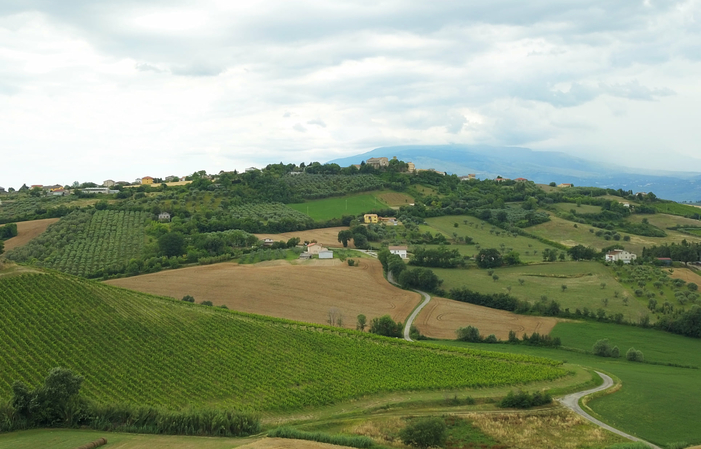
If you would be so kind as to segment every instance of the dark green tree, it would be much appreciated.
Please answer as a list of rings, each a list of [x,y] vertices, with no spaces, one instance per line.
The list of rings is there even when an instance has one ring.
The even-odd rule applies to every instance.
[[[480,250],[476,257],[476,262],[480,268],[491,268],[498,267],[502,265],[502,257],[500,253],[497,249],[493,248],[487,248]]]
[[[391,337],[402,337],[402,327],[403,327],[401,322],[396,322],[388,315],[384,315],[384,316],[371,319],[370,332],[376,334]]]
[[[363,314],[359,314],[357,317],[357,321],[356,328],[357,330],[364,331],[365,328],[367,324],[366,316]]]
[[[349,241],[353,238],[353,233],[349,230],[340,230],[338,234],[338,241],[342,243],[344,247],[347,247]]]
[[[158,239],[158,244],[160,252],[164,255],[168,257],[179,256],[183,255],[185,250],[185,239],[183,235],[179,233],[175,232],[171,232],[163,235]]]
[[[408,445],[420,448],[439,447],[444,446],[447,436],[447,427],[443,419],[436,417],[429,417],[415,420],[410,423],[399,432],[399,436],[404,443]]]

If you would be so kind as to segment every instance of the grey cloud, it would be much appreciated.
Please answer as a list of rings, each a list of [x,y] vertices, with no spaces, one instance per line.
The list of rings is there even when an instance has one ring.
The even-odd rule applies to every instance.
[[[162,73],[166,71],[161,69],[156,66],[146,63],[138,63],[136,64],[135,65],[136,69],[140,71],[150,71],[158,73]]]
[[[298,123],[294,125],[293,128],[296,131],[301,132],[303,133],[307,131],[305,127],[299,123]]]
[[[320,119],[314,119],[306,122],[307,124],[312,125],[317,125],[324,128],[327,126],[325,122],[324,122]]]
[[[638,80],[633,80],[624,84],[615,84],[611,85],[601,84],[601,89],[606,93],[613,96],[635,100],[652,101],[659,97],[674,95],[676,93],[672,89],[666,88],[659,89],[649,88],[640,84]]]

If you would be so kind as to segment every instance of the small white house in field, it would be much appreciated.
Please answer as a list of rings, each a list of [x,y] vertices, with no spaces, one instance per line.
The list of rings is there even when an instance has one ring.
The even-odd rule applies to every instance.
[[[318,253],[319,259],[333,259],[333,251],[329,250],[323,250]]]
[[[267,238],[263,239],[263,245],[266,246],[272,246],[274,242],[275,241],[271,238]]]
[[[389,246],[389,250],[391,254],[395,254],[399,255],[402,259],[407,259],[408,255],[407,254],[407,249],[409,249],[405,246]]]
[[[615,262],[620,260],[624,262],[622,263],[629,264],[633,260],[637,259],[637,255],[624,250],[617,249],[612,251],[611,251],[606,254],[605,259],[608,262]]]
[[[167,212],[161,212],[158,216],[159,221],[170,221],[171,219],[171,215]]]
[[[314,255],[318,255],[319,253],[323,251],[327,251],[327,248],[324,248],[321,244],[317,243],[310,243],[307,247],[307,252]]]

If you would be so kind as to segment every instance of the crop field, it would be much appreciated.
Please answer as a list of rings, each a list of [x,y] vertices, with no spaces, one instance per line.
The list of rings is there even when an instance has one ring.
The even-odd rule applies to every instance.
[[[481,335],[486,336],[493,334],[499,339],[506,340],[510,330],[515,331],[520,338],[525,333],[531,334],[537,332],[542,335],[549,333],[558,321],[554,318],[534,316],[520,315],[505,311],[441,298],[434,297],[418,316],[415,323],[420,332],[430,338],[449,339],[456,339],[455,331],[459,328],[469,326],[477,327]]]
[[[692,216],[696,215],[701,214],[701,210],[694,206],[688,205],[672,202],[656,202],[651,205],[659,212],[671,214],[685,216]]]
[[[419,294],[394,287],[384,279],[380,262],[374,259],[362,259],[359,266],[352,267],[335,260],[314,260],[295,265],[283,261],[251,265],[241,265],[227,263],[187,268],[107,281],[108,284],[148,293],[176,298],[191,294],[197,301],[210,300],[215,305],[226,305],[229,309],[319,324],[328,324],[330,310],[342,318],[343,327],[354,329],[357,315],[365,314],[369,322],[373,317],[389,314],[396,321],[404,321],[420,301]]]
[[[485,293],[509,293],[508,287],[512,287],[510,293],[514,297],[534,303],[540,301],[542,296],[546,296],[548,300],[557,300],[563,309],[568,308],[573,313],[577,307],[581,310],[585,307],[591,311],[601,308],[609,315],[621,313],[627,318],[637,322],[640,317],[649,313],[647,309],[647,298],[643,299],[635,297],[630,287],[617,281],[611,269],[597,262],[555,262],[527,266],[499,268],[493,271],[500,278],[495,282],[486,270],[472,269],[434,269],[435,273],[444,281],[443,288],[447,290],[453,288],[466,287],[472,290]],[[608,306],[603,303],[603,298],[608,298]],[[567,285],[566,291],[562,291],[562,285]],[[628,305],[625,305],[624,298],[628,298]],[[522,286],[519,279],[524,281]]]
[[[504,254],[510,248],[519,253],[522,261],[527,262],[542,262],[542,251],[546,248],[553,248],[534,239],[521,236],[512,237],[504,231],[474,217],[468,216],[445,216],[426,219],[428,226],[421,226],[422,231],[429,230],[434,233],[438,231],[450,239],[454,238],[453,232],[458,236],[471,237],[476,245],[452,245],[450,249],[458,248],[463,255],[470,255],[477,254],[481,248],[496,248],[501,250],[503,244]],[[456,222],[459,227],[454,227]]]
[[[386,204],[391,207],[396,207],[405,206],[414,203],[414,198],[407,194],[399,192],[389,191],[385,191],[376,193],[376,197],[382,202]]]
[[[701,272],[692,269],[686,268],[673,268],[669,278],[676,279],[681,279],[688,283],[689,282],[697,283],[697,284],[701,283]]]
[[[281,240],[288,241],[290,238],[299,237],[301,242],[316,240],[319,243],[326,247],[342,247],[343,245],[338,240],[338,234],[340,231],[350,229],[347,227],[332,227],[328,228],[313,229],[302,231],[296,231],[277,234],[255,234],[257,238],[261,239],[270,238],[277,242]],[[348,243],[349,247],[353,247],[353,243],[352,240]]]
[[[21,222],[17,222],[18,235],[17,236],[5,241],[5,252],[25,245],[31,240],[41,234],[52,224],[60,220],[57,218],[51,218],[49,219],[45,219]]]
[[[145,237],[145,224],[149,214],[144,212],[103,210],[91,212],[75,211],[54,224],[45,232],[23,247],[7,254],[8,259],[18,262],[24,262],[36,258],[36,265],[53,269],[80,276],[89,276],[101,270],[117,267],[128,262],[131,258],[139,256],[143,250]]]
[[[701,395],[701,385],[698,381],[700,370],[625,361],[625,357],[618,359],[605,358],[560,349],[536,348],[519,345],[488,345],[446,341],[445,345],[475,348],[488,348],[495,351],[520,354],[538,355],[590,367],[617,376],[622,382],[622,386],[617,392],[591,400],[588,404],[604,421],[620,429],[665,447],[669,443],[683,441],[693,444],[701,444],[701,428],[697,425],[701,420],[701,410],[698,406],[698,399]],[[655,362],[701,366],[701,340],[684,337],[650,329],[644,329],[621,325],[591,322],[559,322],[550,335],[561,337],[564,346],[589,350],[598,339],[608,338],[611,343],[618,346],[623,354],[632,346],[644,353],[645,359]]]
[[[251,315],[134,292],[79,278],[56,274],[31,274],[0,279],[0,360],[0,397],[9,398],[13,381],[21,380],[35,387],[52,367],[63,366],[85,377],[82,394],[98,402],[116,402],[175,408],[190,406],[234,407],[255,410],[286,410],[330,404],[380,392],[495,386],[561,378],[568,373],[556,363],[545,359],[520,356],[503,356],[488,352],[447,352],[392,339],[335,328],[328,328]]]
[[[359,194],[308,201],[304,203],[290,204],[288,206],[293,209],[307,215],[317,221],[322,221],[334,218],[340,218],[345,215],[356,215],[368,212],[375,209],[383,209],[389,206],[381,201],[372,193],[365,193]]]
[[[598,214],[602,210],[600,206],[590,205],[584,205],[578,206],[572,203],[556,203],[552,205],[560,211],[569,213],[572,209],[578,214]]]

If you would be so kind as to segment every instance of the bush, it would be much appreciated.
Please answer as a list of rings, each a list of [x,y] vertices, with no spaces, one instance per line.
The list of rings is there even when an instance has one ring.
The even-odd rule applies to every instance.
[[[195,298],[190,295],[185,295],[182,299],[182,301],[194,303],[195,302]]]
[[[402,327],[403,327],[401,322],[394,322],[392,318],[388,315],[384,315],[384,316],[371,319],[370,332],[375,334],[380,335],[391,337],[402,337]]]
[[[602,357],[620,357],[620,353],[617,347],[611,347],[610,343],[609,343],[608,339],[598,340],[593,346],[592,351],[595,355]]]
[[[530,394],[526,392],[520,391],[517,393],[510,391],[497,405],[502,408],[518,408],[523,409],[548,404],[552,402],[552,398],[548,393],[542,392],[537,392]]]
[[[434,446],[443,446],[447,437],[447,427],[443,419],[435,417],[430,417],[416,420],[410,423],[399,432],[400,438],[405,444],[421,448],[426,448]]]
[[[481,342],[482,338],[480,335],[479,331],[476,327],[470,326],[459,328],[456,332],[458,341],[475,342]]]
[[[276,438],[284,438],[306,440],[335,445],[360,448],[369,448],[373,446],[373,440],[365,436],[355,436],[333,435],[321,432],[307,432],[287,427],[280,427],[269,432],[267,437]]]
[[[632,347],[627,351],[626,356],[627,361],[642,362],[644,361],[644,356],[642,352]]]

